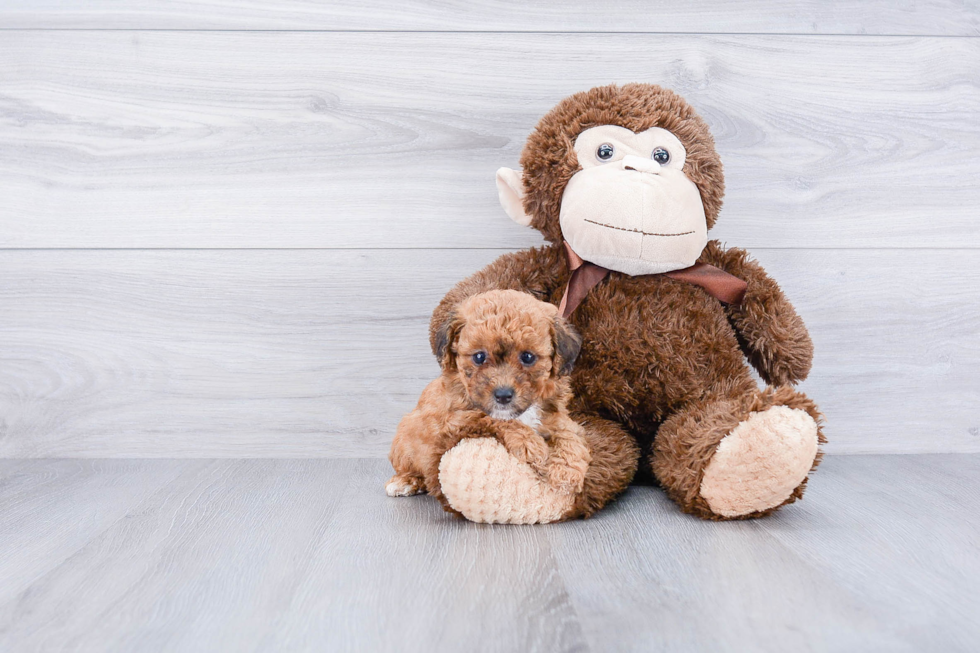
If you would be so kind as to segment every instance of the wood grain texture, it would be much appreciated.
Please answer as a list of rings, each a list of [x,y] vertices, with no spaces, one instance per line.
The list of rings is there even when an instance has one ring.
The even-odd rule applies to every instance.
[[[327,528],[344,495],[345,462],[316,464],[293,461],[286,467],[274,461],[218,461],[186,471],[150,497],[135,504],[126,519],[96,536],[57,573],[51,573],[0,606],[0,650],[25,650],[17,640],[35,641],[35,650],[87,649],[92,650],[242,650],[243,643],[256,641],[277,611],[284,609],[312,556],[315,543]],[[157,466],[165,470],[187,468],[187,462],[166,461]]]
[[[90,534],[70,558],[32,550],[34,563],[48,571],[0,598],[0,649],[21,652],[60,650],[141,651],[568,651],[972,651],[980,634],[975,587],[980,579],[975,553],[980,532],[980,455],[936,456],[830,456],[817,472],[804,501],[759,522],[710,523],[681,514],[658,488],[636,487],[593,519],[546,526],[486,526],[453,519],[427,497],[388,499],[381,488],[391,471],[384,460],[114,461],[0,461],[0,480],[13,475],[47,480],[39,489],[26,482],[0,487],[0,501],[33,508],[11,523],[0,511],[0,552],[11,542],[43,539],[54,516],[75,514],[74,486],[105,487],[94,509],[109,514],[116,504],[132,504],[124,518]],[[0,579],[25,557],[0,556]],[[130,485],[137,465],[147,473],[145,490]]]
[[[85,2],[65,2],[57,0],[7,0],[0,5],[0,28],[118,29],[353,30],[498,31],[542,32],[565,31],[752,33],[964,35],[980,36],[980,7],[974,2],[937,1],[896,3],[885,0],[857,3],[841,1],[797,0],[791,3],[768,0],[733,3],[722,0],[687,2],[624,0],[599,4],[585,0],[554,2],[517,3],[494,0],[438,2],[419,0],[396,2],[392,0],[311,2],[307,0],[282,0],[228,4],[211,0],[133,1],[122,3],[100,0]]]
[[[287,610],[281,611],[262,643],[263,650],[318,650],[328,641],[328,648],[355,651],[390,651],[396,641],[398,650],[586,651],[574,608],[570,603],[543,530],[482,527],[450,517],[432,500],[387,501],[381,489],[393,471],[387,461],[351,460],[347,486],[333,526],[320,541]]]
[[[386,456],[394,427],[438,370],[427,346],[427,322],[432,307],[455,282],[495,258],[497,251],[346,251],[0,251],[0,444],[0,457],[139,457]],[[826,411],[831,452],[980,452],[980,296],[980,253],[974,250],[935,251],[760,250],[756,256],[782,285],[812,330],[817,352],[813,374],[802,387]]]
[[[814,501],[803,501],[797,510],[784,512],[777,520],[759,522],[766,532],[807,558],[815,573],[829,576],[854,596],[861,607],[873,606],[896,629],[895,636],[913,651],[939,651],[968,650],[977,646],[980,597],[975,590],[980,571],[980,525],[978,521],[980,456],[896,456],[884,461],[874,456],[857,456],[842,465],[832,458],[830,474],[814,476],[813,487],[821,487]],[[862,530],[876,533],[873,544],[857,534]],[[817,543],[812,533],[822,533]],[[936,627],[948,619],[948,627]]]
[[[134,651],[141,650],[320,650],[389,651],[395,642],[413,652],[433,643],[439,650],[473,650],[466,643],[487,641],[500,650],[580,650],[573,610],[562,598],[562,583],[550,556],[544,531],[501,529],[489,544],[485,532],[445,515],[435,502],[391,502],[383,495],[386,461],[218,461],[181,477],[139,505],[130,518],[94,538],[73,559],[0,605],[0,649],[11,650],[79,648]],[[32,528],[21,524],[14,533],[25,537]],[[174,463],[162,460],[159,467],[170,470]],[[89,599],[79,606],[77,596],[84,594]]]
[[[728,199],[715,236],[750,247],[980,247],[976,210],[980,198],[980,39],[943,38],[546,34],[90,32],[9,31],[0,42],[0,248],[334,247],[521,247],[538,242],[538,234],[510,223],[498,206],[492,173],[501,165],[516,166],[523,141],[540,116],[564,96],[597,84],[633,81],[662,83],[684,94],[711,124],[726,166]]]
[[[589,521],[548,531],[554,551],[589,643],[597,650],[616,632],[617,650],[811,651],[971,651],[980,632],[974,617],[980,605],[971,588],[980,573],[975,557],[980,528],[975,509],[980,506],[980,456],[829,456],[813,476],[804,500],[760,521],[709,525],[682,515],[658,488],[634,487],[625,498]]]
[[[0,606],[23,592],[53,569],[71,559],[94,538],[130,516],[130,511],[184,471],[201,469],[200,461],[170,462],[162,465],[140,461],[53,460],[42,466],[0,461]]]
[[[806,545],[795,549],[768,535],[763,526],[752,523],[707,524],[682,515],[659,488],[636,486],[622,501],[575,528],[553,529],[549,534],[572,600],[579,610],[592,650],[608,650],[603,643],[617,632],[617,650],[718,651],[726,652],[807,650],[812,651],[915,651],[896,636],[891,618],[873,603],[865,603],[827,572],[807,565],[806,546],[820,543],[820,535],[812,531],[801,536]],[[819,497],[822,478],[816,475],[803,503],[816,503],[819,518],[832,523],[834,507]],[[827,461],[832,476],[839,457]],[[860,545],[851,555],[863,556]]]

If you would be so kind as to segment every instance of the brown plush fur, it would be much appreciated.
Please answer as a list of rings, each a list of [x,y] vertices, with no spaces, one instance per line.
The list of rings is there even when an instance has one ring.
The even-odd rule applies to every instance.
[[[396,473],[389,482],[389,494],[406,495],[427,491],[441,501],[447,510],[451,509],[442,494],[438,476],[440,456],[465,437],[495,437],[501,441],[512,455],[533,467],[559,491],[581,494],[591,459],[582,426],[570,417],[567,408],[571,394],[568,374],[581,346],[578,334],[557,316],[557,309],[522,292],[497,290],[476,295],[460,303],[443,321],[436,334],[443,374],[424,389],[417,407],[400,422],[389,456]],[[516,419],[530,409],[538,412],[540,425],[534,428]],[[494,389],[511,388],[514,397],[504,406],[494,397]],[[530,364],[520,358],[528,352],[536,358]],[[478,352],[487,358],[481,364],[473,359]],[[592,478],[602,473],[601,468],[593,471]]]
[[[653,444],[653,452],[649,459],[654,474],[672,499],[676,501],[684,511],[708,519],[719,520],[732,518],[719,516],[712,511],[700,493],[701,474],[691,474],[692,470],[702,470],[722,439],[751,414],[773,406],[781,405],[803,410],[819,424],[823,420],[815,404],[803,394],[786,387],[776,389],[769,387],[762,391],[755,390],[746,396],[710,398],[695,402],[676,412],[661,425]],[[805,480],[781,506],[791,503],[802,497],[806,484]],[[740,516],[734,519],[749,519],[763,516],[775,511],[777,507]],[[819,452],[810,470],[817,468],[822,456]],[[818,440],[822,445],[826,441],[818,428]]]
[[[532,226],[540,231],[549,242],[562,242],[559,215],[562,195],[569,180],[580,168],[573,146],[575,138],[584,130],[601,125],[617,125],[638,133],[654,127],[661,127],[671,132],[681,141],[687,152],[684,173],[699,187],[709,230],[714,225],[721,207],[724,188],[722,165],[714,147],[714,141],[707,125],[683,99],[672,91],[648,84],[597,87],[564,99],[542,119],[528,139],[520,160],[524,175],[525,192],[524,209],[532,218]]]
[[[659,482],[685,511],[718,520],[698,494],[704,470],[722,437],[750,412],[778,404],[802,409],[818,420],[817,407],[803,395],[786,388],[758,390],[746,362],[746,357],[768,384],[786,386],[807,377],[814,352],[806,328],[773,279],[741,249],[725,249],[716,241],[710,241],[699,260],[716,266],[748,282],[744,303],[737,307],[722,305],[699,287],[659,275],[633,277],[615,272],[593,289],[569,319],[583,336],[583,348],[572,375],[573,410],[588,434],[593,462],[576,515],[591,514],[626,486],[634,475],[640,450]],[[573,148],[574,139],[584,129],[603,124],[619,125],[637,132],[656,126],[671,130],[688,150],[684,171],[700,190],[709,228],[717,221],[724,189],[722,167],[706,124],[680,96],[650,84],[599,87],[566,99],[541,120],[522,153],[526,209],[536,227],[552,245],[504,255],[451,290],[433,313],[431,337],[436,351],[439,332],[457,305],[471,295],[495,288],[518,289],[557,306],[569,276],[558,215],[564,186],[579,168]],[[623,444],[624,431],[637,441],[633,447]],[[804,481],[786,503],[803,496]]]
[[[626,489],[636,472],[639,458],[639,449],[634,439],[618,424],[592,415],[573,412],[570,416],[582,426],[592,460],[586,473],[584,487],[567,519],[591,516]]]

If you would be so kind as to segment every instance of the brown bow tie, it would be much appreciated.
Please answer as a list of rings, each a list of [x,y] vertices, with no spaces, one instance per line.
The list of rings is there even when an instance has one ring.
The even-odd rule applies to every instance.
[[[728,304],[738,305],[742,303],[747,287],[746,282],[712,265],[697,263],[687,268],[663,273],[666,277],[700,286],[718,300]],[[607,276],[611,270],[583,260],[574,252],[566,241],[564,245],[568,255],[569,267],[572,273],[559,306],[559,313],[564,318],[568,318],[584,299],[588,292]]]

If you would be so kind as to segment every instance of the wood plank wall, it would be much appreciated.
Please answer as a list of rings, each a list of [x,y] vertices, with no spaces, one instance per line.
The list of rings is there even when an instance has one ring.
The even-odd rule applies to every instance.
[[[428,313],[448,287],[503,252],[540,243],[540,237],[509,222],[497,205],[492,172],[501,165],[515,166],[524,140],[538,118],[563,96],[601,83],[639,81],[668,85],[686,96],[711,124],[726,168],[728,194],[715,237],[751,249],[784,287],[811,328],[817,348],[815,371],[803,387],[826,411],[831,453],[980,451],[980,4],[973,2],[644,2],[511,4],[500,2],[252,2],[238,9],[219,2],[0,1],[0,457],[80,456],[384,456],[395,424],[438,370],[425,341]]]

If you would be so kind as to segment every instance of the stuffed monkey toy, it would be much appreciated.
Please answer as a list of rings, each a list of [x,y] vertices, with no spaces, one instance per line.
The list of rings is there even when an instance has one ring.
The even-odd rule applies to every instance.
[[[434,353],[456,306],[470,295],[493,289],[515,289],[556,305],[584,338],[572,376],[572,416],[583,428],[593,457],[581,493],[561,494],[491,438],[463,439],[441,457],[440,472],[444,504],[474,521],[505,523],[557,521],[592,515],[627,487],[639,469],[650,474],[684,512],[715,521],[761,517],[802,497],[808,476],[820,460],[821,416],[814,402],[791,386],[808,376],[814,349],[804,324],[773,279],[742,249],[724,247],[706,236],[718,219],[724,188],[722,166],[707,125],[679,95],[652,84],[599,87],[564,99],[541,120],[523,148],[520,171],[503,168],[496,173],[500,202],[512,220],[538,230],[550,244],[502,256],[452,289],[433,312],[430,333]],[[769,386],[760,390],[751,373],[749,362]]]

